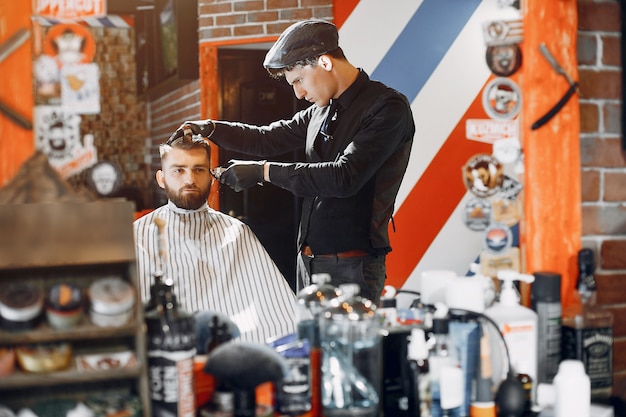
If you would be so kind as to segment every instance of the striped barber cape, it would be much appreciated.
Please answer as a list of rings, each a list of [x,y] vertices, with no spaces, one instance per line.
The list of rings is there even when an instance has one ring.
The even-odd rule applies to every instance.
[[[150,297],[150,287],[156,274],[163,270],[163,277],[172,279],[180,308],[191,313],[208,310],[225,314],[240,328],[240,341],[263,343],[270,338],[295,332],[295,295],[285,279],[258,239],[248,226],[239,220],[211,208],[206,205],[196,210],[183,210],[169,202],[134,222],[139,288],[142,301],[147,302]],[[158,217],[164,222],[165,255],[163,263],[159,258],[159,237],[158,228],[154,221]]]

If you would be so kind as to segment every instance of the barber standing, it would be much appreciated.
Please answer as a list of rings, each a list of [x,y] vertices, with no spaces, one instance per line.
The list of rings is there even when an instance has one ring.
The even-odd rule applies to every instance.
[[[296,23],[286,29],[266,55],[263,65],[274,78],[284,77],[292,87],[297,98],[309,101],[313,105],[295,114],[290,120],[280,120],[265,126],[210,120],[184,122],[171,137],[179,137],[190,130],[216,143],[220,148],[265,158],[305,148],[306,162],[232,161],[219,177],[220,182],[240,191],[265,182],[270,182],[304,198],[298,243],[299,251],[297,266],[298,290],[311,283],[310,276],[315,273],[329,273],[335,286],[345,283],[357,283],[360,287],[360,294],[378,304],[386,276],[385,255],[391,251],[388,233],[388,224],[393,214],[395,199],[408,164],[415,128],[409,102],[404,95],[379,82],[371,80],[365,72],[349,63],[339,45],[337,26],[322,20],[309,20]]]

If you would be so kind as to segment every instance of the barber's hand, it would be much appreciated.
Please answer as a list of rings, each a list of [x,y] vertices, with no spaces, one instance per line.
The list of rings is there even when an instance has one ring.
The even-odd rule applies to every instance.
[[[168,140],[170,142],[174,140],[184,136],[185,134],[200,135],[203,137],[207,138],[211,136],[215,129],[215,125],[213,121],[209,119],[205,120],[191,121],[186,121],[172,134]]]
[[[230,165],[223,171],[219,177],[219,181],[223,184],[230,186],[236,193],[258,184],[262,186],[263,180],[263,168],[265,161],[253,161],[231,160],[229,162]]]

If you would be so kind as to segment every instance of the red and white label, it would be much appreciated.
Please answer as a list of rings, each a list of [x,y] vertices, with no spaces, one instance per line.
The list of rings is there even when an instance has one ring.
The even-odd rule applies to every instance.
[[[495,142],[496,140],[518,138],[518,123],[517,119],[510,120],[500,119],[468,119],[466,122],[466,136],[468,139],[482,142],[491,143]]]
[[[33,0],[33,14],[43,17],[61,19],[76,19],[94,17],[102,17],[107,14],[106,7],[106,0]]]

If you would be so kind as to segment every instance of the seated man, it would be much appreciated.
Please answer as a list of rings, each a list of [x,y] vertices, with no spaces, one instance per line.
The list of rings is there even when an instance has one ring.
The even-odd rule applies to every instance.
[[[156,275],[172,279],[180,308],[191,313],[209,310],[227,315],[239,328],[241,341],[263,343],[269,338],[295,332],[295,295],[275,264],[249,227],[241,221],[208,207],[207,202],[213,177],[210,172],[210,145],[203,138],[186,135],[159,146],[162,168],[156,172],[157,182],[166,192],[169,203],[134,221],[134,227],[141,300],[145,302],[150,298],[150,288]],[[161,226],[163,241],[159,241]]]

